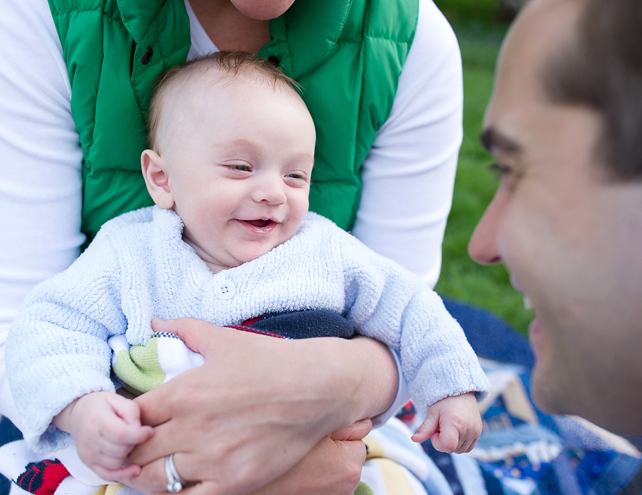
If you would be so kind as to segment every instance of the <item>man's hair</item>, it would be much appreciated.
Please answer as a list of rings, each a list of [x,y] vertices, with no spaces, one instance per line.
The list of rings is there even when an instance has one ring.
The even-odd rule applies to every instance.
[[[549,61],[544,71],[544,87],[548,97],[554,102],[587,105],[595,109],[602,115],[603,128],[598,147],[599,158],[604,162],[609,179],[617,181],[642,180],[642,0],[585,0],[577,31],[564,48]]]
[[[161,118],[167,94],[180,83],[187,83],[201,77],[210,71],[214,71],[214,81],[241,76],[249,77],[270,84],[284,88],[298,95],[300,85],[282,72],[270,61],[261,57],[240,51],[222,51],[210,55],[189,61],[171,68],[162,75],[153,93],[150,103],[148,118],[148,138],[150,148],[156,149],[159,123]]]

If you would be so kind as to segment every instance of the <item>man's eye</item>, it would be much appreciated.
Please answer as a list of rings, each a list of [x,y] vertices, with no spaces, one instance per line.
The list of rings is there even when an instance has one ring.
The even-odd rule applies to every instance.
[[[488,167],[495,174],[497,182],[500,182],[501,187],[505,187],[509,191],[514,191],[522,179],[523,174],[520,169],[509,166],[502,165],[497,163],[494,163]]]
[[[504,177],[510,173],[510,168],[504,166],[497,163],[493,163],[487,168],[495,175],[496,179],[496,180],[501,181]]]

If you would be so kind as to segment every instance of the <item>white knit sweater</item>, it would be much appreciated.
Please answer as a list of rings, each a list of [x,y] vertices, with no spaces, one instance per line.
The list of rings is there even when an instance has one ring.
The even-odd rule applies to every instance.
[[[359,334],[377,339],[399,353],[403,373],[411,396],[422,410],[443,398],[472,391],[487,391],[488,383],[459,325],[446,311],[439,297],[418,278],[395,263],[379,255],[323,217],[309,213],[296,235],[260,258],[214,275],[189,245],[182,241],[182,220],[173,212],[152,206],[123,215],[105,224],[90,246],[69,269],[35,287],[12,325],[6,345],[6,361],[12,393],[22,419],[23,433],[29,447],[36,451],[55,450],[68,444],[70,437],[50,424],[54,416],[75,399],[89,392],[115,390],[110,377],[111,352],[107,340],[111,335],[124,334],[131,345],[145,345],[152,334],[151,318],[173,319],[183,317],[198,318],[219,326],[233,325],[267,313],[326,308],[342,314],[353,323]]]

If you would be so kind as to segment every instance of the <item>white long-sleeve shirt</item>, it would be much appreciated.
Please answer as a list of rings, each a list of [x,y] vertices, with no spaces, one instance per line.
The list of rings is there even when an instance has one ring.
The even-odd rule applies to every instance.
[[[71,91],[61,45],[46,0],[0,0],[0,402],[0,414],[8,414],[4,406],[9,403],[4,364],[3,345],[9,326],[25,297],[36,284],[68,267],[78,255],[84,237],[80,231],[82,199],[81,150],[70,107]],[[463,99],[461,65],[458,46],[451,28],[431,0],[420,0],[419,18],[415,37],[401,75],[391,114],[380,130],[362,169],[363,189],[353,233],[372,249],[397,261],[421,277],[431,288],[437,282],[441,261],[441,243],[450,206],[458,151],[462,136],[461,124]],[[193,48],[190,57],[217,50],[192,16],[191,27]]]
[[[345,316],[358,333],[381,341],[400,354],[402,371],[416,406],[424,411],[437,400],[466,393],[488,391],[489,384],[460,326],[447,312],[440,299],[422,280],[392,261],[376,253],[320,215],[309,212],[297,233],[289,240],[251,262],[213,274],[202,259],[182,238],[183,224],[177,213],[154,206],[122,215],[106,223],[89,247],[69,269],[34,288],[12,326],[6,343],[9,380],[27,445],[34,450],[56,450],[65,446],[70,436],[51,426],[52,419],[77,398],[91,392],[115,390],[110,378],[111,351],[109,337],[124,334],[131,345],[146,345],[153,334],[151,319],[197,318],[218,326],[237,325],[254,317],[268,314],[317,309],[329,310]]]

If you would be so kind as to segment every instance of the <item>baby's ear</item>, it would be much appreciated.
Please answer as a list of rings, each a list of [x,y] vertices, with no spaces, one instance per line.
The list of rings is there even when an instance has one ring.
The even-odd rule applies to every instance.
[[[141,158],[141,163],[142,171],[149,194],[158,206],[165,209],[171,209],[174,205],[174,199],[169,184],[169,177],[167,173],[167,168],[165,160],[159,154],[152,150],[148,149],[143,151]]]

